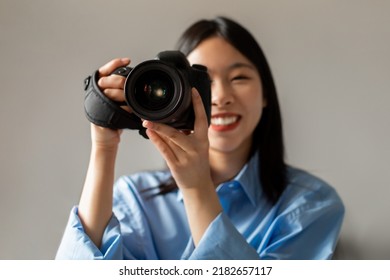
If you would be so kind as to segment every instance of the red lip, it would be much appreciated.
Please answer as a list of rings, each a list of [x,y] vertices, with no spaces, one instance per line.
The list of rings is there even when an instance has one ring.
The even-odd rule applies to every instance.
[[[233,117],[237,117],[237,120],[233,123],[226,125],[219,125],[211,124],[210,127],[214,130],[220,132],[224,132],[233,130],[239,125],[241,118],[242,117],[238,115],[233,113],[219,113],[212,115],[212,118],[221,117],[219,118]]]

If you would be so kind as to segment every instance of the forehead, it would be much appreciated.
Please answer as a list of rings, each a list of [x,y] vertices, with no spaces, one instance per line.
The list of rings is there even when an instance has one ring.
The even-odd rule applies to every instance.
[[[239,68],[255,69],[254,65],[243,55],[235,48],[229,43],[221,37],[213,37],[205,40],[196,47],[187,57],[191,64],[202,64],[208,67],[209,71],[212,72],[226,71],[233,70]]]

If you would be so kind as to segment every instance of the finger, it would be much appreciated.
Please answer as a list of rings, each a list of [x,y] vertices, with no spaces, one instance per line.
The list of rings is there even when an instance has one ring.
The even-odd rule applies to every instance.
[[[129,113],[132,113],[132,109],[128,106],[120,106],[121,108]]]
[[[105,89],[109,88],[116,89],[123,89],[124,87],[125,82],[126,78],[122,76],[116,75],[109,75],[111,76],[102,77],[98,80],[98,84],[100,88]]]
[[[206,112],[203,104],[201,96],[200,96],[198,91],[194,88],[192,90],[192,100],[195,117],[194,131],[196,134],[203,135],[207,134],[208,128],[208,124]]]
[[[116,89],[108,88],[103,91],[106,96],[112,100],[118,102],[124,102],[125,100],[124,91],[121,89]]]
[[[164,139],[168,139],[164,142],[171,142],[171,143],[176,145],[181,151],[185,151],[189,149],[190,147],[188,140],[186,135],[182,133],[178,130],[170,126],[163,124],[159,123],[155,123],[145,120],[142,125],[146,128],[150,129],[159,134],[160,137]]]
[[[110,99],[118,103],[122,109],[130,113],[132,113],[132,109],[128,106],[127,105],[124,94],[124,91],[120,89],[105,89],[104,92],[105,95]]]
[[[118,58],[112,60],[103,66],[99,68],[99,73],[101,77],[110,75],[116,68],[126,66],[130,63],[130,59],[128,58]]]
[[[149,138],[164,158],[169,166],[171,162],[176,162],[178,159],[175,154],[172,150],[171,148],[161,136],[156,132],[150,129],[146,129],[146,133]]]

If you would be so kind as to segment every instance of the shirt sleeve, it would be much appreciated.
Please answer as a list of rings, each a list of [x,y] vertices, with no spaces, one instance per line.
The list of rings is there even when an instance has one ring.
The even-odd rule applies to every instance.
[[[197,247],[192,246],[192,251],[190,254],[191,246],[187,246],[187,252],[182,256],[188,255],[188,259],[193,260],[230,260],[234,259],[245,260],[252,260],[259,259],[259,256],[254,248],[250,246],[242,235],[238,231],[227,216],[222,211],[210,225],[202,237]]]
[[[102,240],[102,245],[100,249],[95,245],[85,232],[77,214],[78,208],[74,207],[71,211],[69,219],[60,245],[56,255],[56,259],[94,259],[98,260],[107,259],[123,259],[123,249],[119,223],[114,214],[111,218],[105,230]]]
[[[78,207],[73,207],[59,247],[56,255],[56,259],[74,259],[119,260],[126,259],[130,260],[137,259],[157,259],[153,238],[150,229],[147,218],[142,209],[141,201],[131,189],[126,181],[122,178],[117,181],[114,187],[113,205],[113,213],[103,234],[100,248],[96,247],[85,231],[78,215]]]
[[[275,214],[275,218],[262,238],[262,242],[259,246],[255,247],[250,244],[235,227],[226,214],[222,212],[209,226],[196,248],[191,239],[182,258],[186,259],[203,260],[234,259],[246,260],[263,259],[301,259],[305,260],[312,259],[330,259],[334,251],[336,245],[344,215],[344,207],[341,201],[335,192],[334,192],[319,200],[312,197],[302,197],[299,203],[295,202],[280,212]]]

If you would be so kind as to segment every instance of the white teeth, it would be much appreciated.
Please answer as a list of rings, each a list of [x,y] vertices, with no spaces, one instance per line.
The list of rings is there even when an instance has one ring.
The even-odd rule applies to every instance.
[[[213,117],[211,120],[211,124],[214,125],[220,126],[225,125],[229,125],[236,122],[238,118],[237,116],[231,116],[229,117]]]

